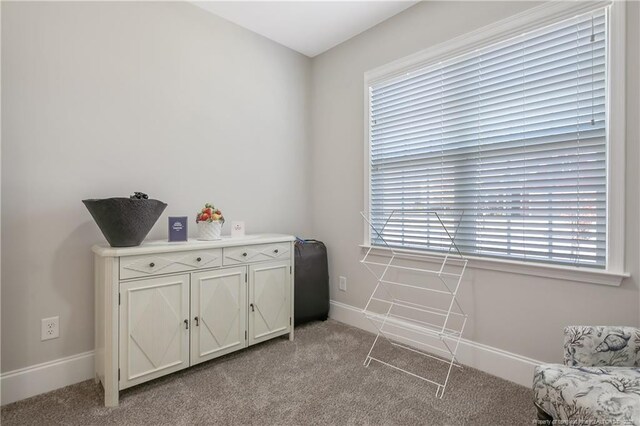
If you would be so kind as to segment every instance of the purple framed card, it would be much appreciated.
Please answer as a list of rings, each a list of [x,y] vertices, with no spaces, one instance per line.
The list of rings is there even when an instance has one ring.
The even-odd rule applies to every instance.
[[[171,217],[171,215],[168,219],[169,229],[169,242],[184,242],[188,241],[188,217]]]

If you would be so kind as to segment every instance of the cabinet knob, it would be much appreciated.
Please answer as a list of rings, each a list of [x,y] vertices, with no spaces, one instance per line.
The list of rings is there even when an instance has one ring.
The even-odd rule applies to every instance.
[[[255,312],[254,304],[252,303],[248,306],[250,306],[252,312]]]
[[[202,258],[201,260],[201,257],[199,257],[195,260],[198,262],[201,262]]]
[[[195,325],[198,326],[199,326],[199,319],[197,315],[195,318],[194,316]]]
[[[152,268],[156,265],[154,264],[156,263],[152,262],[148,265]]]
[[[188,319],[186,319],[184,320],[185,326],[185,327],[188,331],[189,327],[189,323]]]
[[[280,251],[277,249],[275,249],[274,252],[276,254]]]
[[[245,252],[241,255],[244,257],[248,256],[247,255],[247,253]]]

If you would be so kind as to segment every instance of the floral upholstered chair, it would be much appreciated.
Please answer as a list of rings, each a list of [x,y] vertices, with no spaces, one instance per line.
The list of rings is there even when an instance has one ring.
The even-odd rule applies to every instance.
[[[534,398],[539,420],[545,420],[550,424],[555,420],[560,424],[583,425],[640,425],[640,329],[630,327],[588,326],[571,326],[565,328],[564,355],[564,365],[554,364],[545,364],[536,367],[534,375]]]

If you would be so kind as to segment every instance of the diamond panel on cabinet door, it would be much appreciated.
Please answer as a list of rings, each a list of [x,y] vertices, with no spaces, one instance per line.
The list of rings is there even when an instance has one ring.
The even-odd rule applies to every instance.
[[[201,305],[204,306],[201,316],[203,325],[207,328],[220,347],[225,345],[232,330],[237,325],[236,321],[239,315],[239,307],[238,300],[229,292],[229,287],[234,285],[233,281],[237,280],[236,275],[228,278],[217,278],[215,284],[207,284],[215,286],[208,300]],[[224,310],[219,307],[224,306]]]
[[[183,322],[189,317],[189,274],[175,276],[146,278],[141,280],[120,283],[119,330],[119,366],[121,373],[118,383],[118,388],[123,389],[189,366],[189,332]]]
[[[246,346],[246,333],[247,285],[245,279],[246,267],[237,267],[192,273],[191,278],[191,314],[199,319],[192,330],[191,341],[191,366],[223,355]]]
[[[284,307],[286,298],[285,289],[285,284],[281,277],[282,274],[280,268],[268,271],[261,271],[261,274],[267,275],[266,280],[263,275],[262,285],[256,288],[256,307],[260,315],[263,319],[269,330],[273,329],[277,327],[277,321]]]
[[[160,367],[166,353],[179,330],[181,320],[169,302],[163,294],[161,289],[155,289],[143,312],[131,328],[130,335],[132,339],[138,346],[143,353],[156,368]]]

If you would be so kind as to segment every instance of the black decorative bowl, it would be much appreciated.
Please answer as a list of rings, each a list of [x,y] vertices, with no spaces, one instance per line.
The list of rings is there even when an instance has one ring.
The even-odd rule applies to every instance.
[[[112,247],[130,247],[140,245],[167,206],[167,204],[157,200],[147,199],[134,199],[117,197],[115,198],[82,200],[107,240]]]

